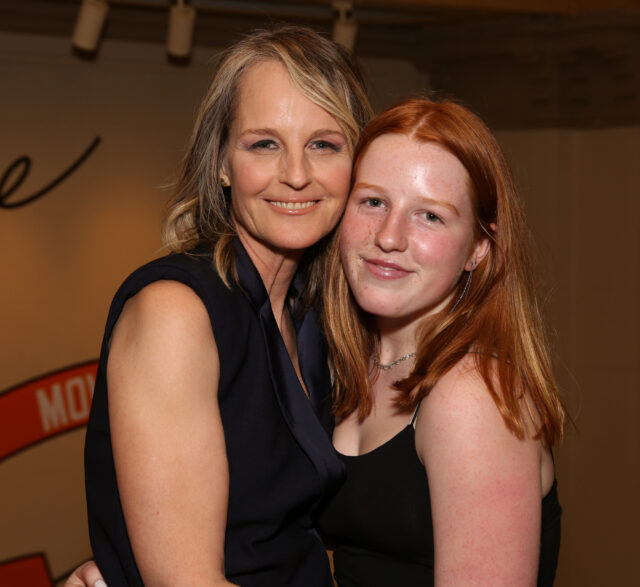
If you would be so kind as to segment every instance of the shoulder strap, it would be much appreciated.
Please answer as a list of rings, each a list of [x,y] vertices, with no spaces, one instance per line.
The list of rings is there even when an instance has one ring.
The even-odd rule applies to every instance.
[[[415,430],[415,423],[417,416],[422,400],[422,398],[418,403],[417,405],[410,423],[413,429],[414,428]]]

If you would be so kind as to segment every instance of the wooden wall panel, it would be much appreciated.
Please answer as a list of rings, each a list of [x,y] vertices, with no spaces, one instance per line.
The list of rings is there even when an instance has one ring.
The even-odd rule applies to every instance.
[[[498,133],[512,160],[525,196],[530,224],[537,241],[548,293],[547,313],[555,333],[558,375],[576,425],[557,454],[560,497],[564,508],[563,535],[558,582],[559,587],[612,585],[633,586],[640,572],[639,545],[640,510],[637,497],[640,493],[640,371],[638,367],[640,316],[640,279],[636,269],[640,264],[640,167],[634,154],[640,149],[640,127],[586,131],[557,130]]]

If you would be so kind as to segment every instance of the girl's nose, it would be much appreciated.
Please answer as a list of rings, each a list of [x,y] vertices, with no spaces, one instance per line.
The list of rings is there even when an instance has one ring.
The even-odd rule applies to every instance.
[[[406,249],[408,244],[408,227],[401,215],[390,211],[378,227],[376,234],[375,242],[378,247],[385,252],[395,251],[402,251]]]

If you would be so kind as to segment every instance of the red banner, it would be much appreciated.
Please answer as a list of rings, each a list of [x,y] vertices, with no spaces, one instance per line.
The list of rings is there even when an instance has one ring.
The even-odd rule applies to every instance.
[[[26,556],[22,558],[4,562],[0,562],[0,586],[7,587],[51,587],[52,583],[49,574],[46,562],[42,554]]]
[[[25,448],[59,434],[85,425],[88,419],[97,369],[97,360],[84,364],[66,368],[43,376],[8,390],[0,395],[0,461]],[[6,584],[0,581],[0,585]]]

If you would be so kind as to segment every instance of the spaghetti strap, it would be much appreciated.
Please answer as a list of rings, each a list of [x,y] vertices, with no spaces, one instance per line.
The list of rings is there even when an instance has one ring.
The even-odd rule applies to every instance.
[[[411,427],[415,429],[415,422],[417,417],[418,411],[420,407],[422,400],[422,398],[418,403],[414,412],[412,419],[410,423]]]

